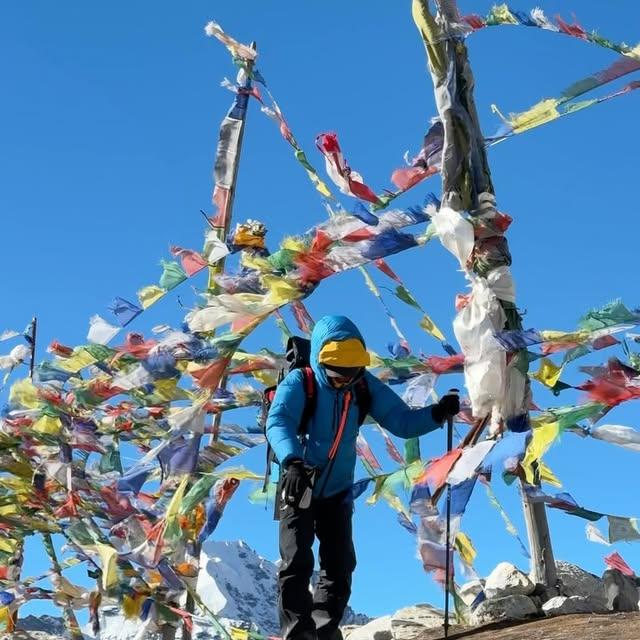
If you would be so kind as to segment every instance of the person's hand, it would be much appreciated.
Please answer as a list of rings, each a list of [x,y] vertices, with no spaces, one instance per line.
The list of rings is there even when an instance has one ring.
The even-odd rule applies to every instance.
[[[285,468],[281,486],[283,507],[294,506],[298,506],[306,490],[311,488],[311,483],[309,477],[302,460],[298,459],[294,459],[287,463]]]
[[[459,413],[460,409],[460,402],[457,390],[452,390],[440,399],[438,403],[432,406],[432,416],[435,421],[442,424],[448,417],[453,417]]]

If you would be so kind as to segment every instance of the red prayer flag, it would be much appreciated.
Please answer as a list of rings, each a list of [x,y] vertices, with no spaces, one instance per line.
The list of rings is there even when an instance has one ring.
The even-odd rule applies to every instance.
[[[462,449],[457,448],[451,451],[438,458],[435,459],[430,462],[423,473],[416,481],[416,483],[423,483],[426,481],[432,494],[433,494],[446,483],[449,473],[462,454]]]
[[[603,559],[609,568],[618,570],[625,575],[629,577],[635,577],[635,573],[618,553],[616,551]]]

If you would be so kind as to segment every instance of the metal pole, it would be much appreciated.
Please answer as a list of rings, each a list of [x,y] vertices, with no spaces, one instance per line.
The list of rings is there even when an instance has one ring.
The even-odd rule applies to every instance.
[[[31,334],[30,339],[31,345],[30,368],[30,377],[33,381],[34,368],[35,364],[36,342],[37,334],[37,317],[33,316],[31,324]]]
[[[445,526],[446,542],[445,575],[445,592],[444,615],[444,634],[446,640],[448,638],[449,630],[449,608],[451,561],[451,543],[450,539],[451,519],[451,485],[447,482],[446,509],[446,528]],[[451,452],[453,445],[453,417],[447,416],[447,453]]]
[[[446,541],[445,546],[446,550],[445,567],[445,595],[444,618],[444,629],[445,639],[448,639],[449,629],[449,607],[451,580],[450,576],[451,572],[451,485],[447,482],[446,509],[446,525],[445,529]],[[447,415],[447,455],[453,450],[453,416]],[[448,395],[459,395],[459,390],[454,388],[448,391]]]

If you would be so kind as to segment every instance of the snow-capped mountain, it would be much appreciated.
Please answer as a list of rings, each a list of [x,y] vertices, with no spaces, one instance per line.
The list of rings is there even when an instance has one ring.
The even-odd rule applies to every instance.
[[[277,634],[277,594],[276,590],[277,568],[275,564],[259,555],[243,541],[226,542],[216,541],[206,541],[203,546],[201,557],[201,570],[197,584],[197,590],[206,605],[219,616],[228,619],[254,623],[263,634]]]
[[[201,557],[201,572],[197,582],[197,590],[204,603],[216,614],[225,626],[232,624],[254,629],[265,635],[280,635],[277,612],[277,564],[262,557],[243,541],[207,541],[203,546]],[[104,607],[102,614],[102,626],[100,640],[133,640],[140,627],[140,621],[125,621],[117,607]],[[212,627],[203,621],[195,620],[194,639],[214,637]],[[344,624],[365,624],[371,619],[362,614],[356,614],[349,608],[345,615]]]

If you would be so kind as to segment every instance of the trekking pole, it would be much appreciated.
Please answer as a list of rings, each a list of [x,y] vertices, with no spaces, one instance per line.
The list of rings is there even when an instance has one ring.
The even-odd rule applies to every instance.
[[[445,640],[449,638],[449,604],[450,584],[451,562],[451,545],[450,541],[451,515],[451,486],[447,481],[446,512],[446,529],[445,527],[446,543],[445,574],[445,595],[444,618],[444,634]],[[447,415],[447,453],[450,453],[453,447],[453,416]],[[459,395],[459,389],[449,389],[448,394]]]

